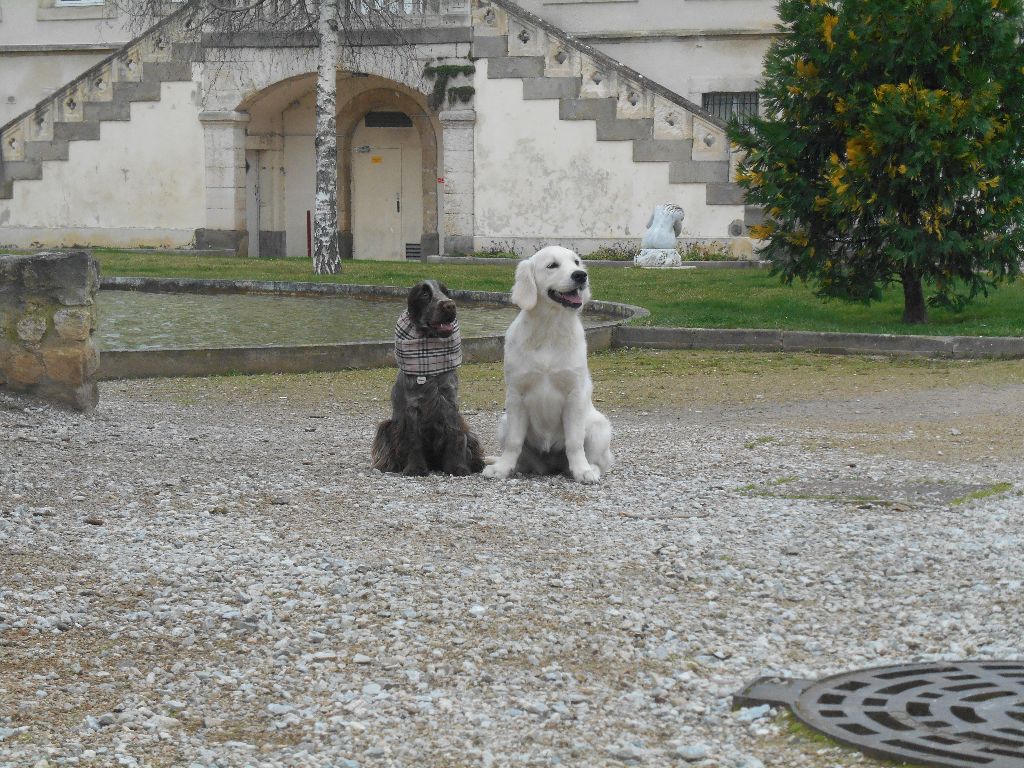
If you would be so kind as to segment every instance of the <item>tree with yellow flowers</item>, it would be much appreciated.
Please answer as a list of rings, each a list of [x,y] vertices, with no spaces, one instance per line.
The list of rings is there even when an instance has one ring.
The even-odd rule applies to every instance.
[[[747,189],[747,204],[761,205],[769,216],[755,236],[768,240],[762,252],[786,283],[799,279],[813,283],[822,297],[868,302],[879,299],[885,285],[900,282],[904,293],[904,323],[927,323],[927,304],[958,308],[1002,282],[1020,275],[1024,244],[1024,53],[1020,41],[1024,19],[1021,0],[779,0],[782,33],[767,54],[762,98],[767,112],[748,129],[734,125],[730,138],[747,154],[739,169],[739,180]]]

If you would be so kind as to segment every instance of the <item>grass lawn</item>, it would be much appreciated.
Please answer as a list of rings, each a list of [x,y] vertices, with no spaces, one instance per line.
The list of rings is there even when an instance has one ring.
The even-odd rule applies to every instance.
[[[980,299],[960,314],[937,308],[930,309],[930,323],[924,326],[902,325],[902,291],[898,285],[887,290],[884,301],[868,306],[835,301],[824,303],[806,286],[785,287],[765,270],[735,269],[654,270],[593,267],[592,272],[594,298],[640,305],[652,313],[639,324],[657,326],[743,328],[773,328],[798,330],[949,335],[1024,336],[1024,281],[1002,286],[986,299]],[[440,279],[454,289],[510,291],[514,267],[503,264],[436,264],[413,262],[345,261],[338,276],[316,276],[306,259],[253,259],[191,255],[175,255],[95,250],[103,275],[343,282],[347,283],[409,286],[423,277]]]

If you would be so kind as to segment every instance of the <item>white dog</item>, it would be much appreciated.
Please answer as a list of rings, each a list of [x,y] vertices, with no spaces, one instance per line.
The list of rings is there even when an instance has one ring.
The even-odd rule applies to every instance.
[[[482,472],[486,477],[507,478],[511,473],[550,474],[568,471],[576,481],[596,483],[612,466],[610,421],[592,406],[592,383],[587,364],[586,340],[579,312],[590,297],[587,272],[576,253],[563,247],[548,246],[518,265],[511,299],[521,310],[505,334],[504,368],[507,391],[505,413],[498,431],[503,453]]]

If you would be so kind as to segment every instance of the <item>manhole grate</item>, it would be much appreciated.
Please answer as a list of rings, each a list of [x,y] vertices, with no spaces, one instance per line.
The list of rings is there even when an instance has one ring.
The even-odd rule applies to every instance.
[[[760,677],[733,698],[739,707],[768,703],[788,706],[800,721],[836,739],[875,756],[942,768],[1024,768],[1024,662],[996,661],[963,661],[883,667],[846,673],[815,681]]]

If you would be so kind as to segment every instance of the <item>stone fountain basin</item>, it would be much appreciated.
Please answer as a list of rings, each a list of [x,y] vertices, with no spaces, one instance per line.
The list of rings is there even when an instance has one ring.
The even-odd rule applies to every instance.
[[[359,299],[363,308],[367,301],[384,304],[382,316],[387,319],[383,328],[367,324],[365,340],[330,343],[265,343],[258,338],[249,343],[234,345],[212,342],[199,346],[184,342],[167,347],[139,348],[138,341],[114,344],[136,348],[101,348],[99,379],[108,379],[239,374],[294,373],[394,366],[391,330],[408,294],[408,287],[347,285],[327,283],[212,280],[165,278],[112,277],[102,279],[101,292],[115,291],[204,296],[300,297],[328,301]],[[593,301],[584,312],[590,351],[610,348],[614,329],[633,318],[649,314],[640,307],[609,302]],[[463,349],[465,362],[493,362],[502,360],[505,320],[496,325],[493,317],[482,325],[491,329],[474,333],[472,321],[463,332]],[[516,312],[506,292],[452,291],[453,298],[471,314],[476,307],[503,310],[509,322]],[[147,316],[159,311],[147,304]],[[139,322],[152,322],[154,318],[148,316]]]

